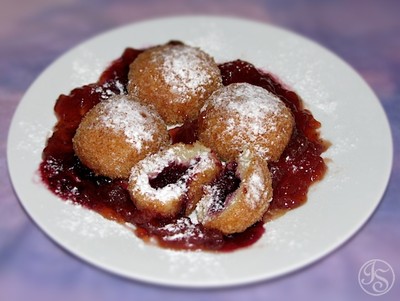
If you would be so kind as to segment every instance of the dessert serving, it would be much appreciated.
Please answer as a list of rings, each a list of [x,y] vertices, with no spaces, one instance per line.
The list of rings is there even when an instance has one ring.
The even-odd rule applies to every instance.
[[[274,76],[240,60],[217,64],[213,58],[201,49],[175,41],[163,45],[137,50],[130,47],[104,71],[97,82],[72,90],[69,95],[62,95],[56,100],[55,111],[58,120],[43,152],[40,174],[49,189],[64,199],[70,200],[122,224],[133,225],[135,234],[143,240],[168,248],[230,251],[253,244],[263,235],[265,221],[301,205],[306,201],[308,188],[323,177],[327,167],[320,155],[328,148],[318,132],[320,124],[303,105],[300,97],[277,80]]]

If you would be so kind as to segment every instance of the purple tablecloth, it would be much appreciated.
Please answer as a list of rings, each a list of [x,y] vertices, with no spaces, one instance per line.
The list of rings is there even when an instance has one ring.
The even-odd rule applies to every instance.
[[[254,0],[186,1],[182,0],[160,1],[155,0],[109,1],[48,0],[22,1],[4,0],[0,8],[0,173],[0,300],[119,300],[126,297],[132,300],[268,300],[366,300],[376,298],[380,300],[400,300],[400,193],[399,188],[400,178],[400,60],[400,2],[395,0],[338,1],[300,0]],[[71,47],[102,31],[121,25],[145,19],[161,16],[193,13],[225,15],[242,17],[282,26],[315,40],[333,51],[343,58],[359,72],[377,94],[390,120],[394,141],[394,162],[392,174],[387,190],[377,211],[357,235],[341,248],[313,265],[278,279],[235,288],[207,290],[194,290],[160,287],[120,278],[98,269],[72,256],[54,243],[38,229],[21,207],[10,183],[6,161],[6,148],[7,134],[12,115],[27,88],[46,66]],[[391,290],[379,297],[372,297],[362,290],[358,281],[358,273],[362,265],[371,259],[380,259],[389,263],[397,277]]]

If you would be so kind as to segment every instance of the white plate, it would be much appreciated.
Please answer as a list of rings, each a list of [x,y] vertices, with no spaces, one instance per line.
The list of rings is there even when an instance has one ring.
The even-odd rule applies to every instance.
[[[356,72],[335,55],[311,41],[292,33],[269,25],[231,18],[189,16],[152,20],[123,27],[98,36],[78,46],[65,54],[44,71],[25,94],[13,118],[8,141],[8,161],[11,178],[19,198],[27,212],[45,233],[70,252],[101,268],[126,277],[159,284],[192,287],[209,287],[233,285],[274,278],[314,262],[335,249],[351,237],[370,217],[382,197],[390,174],[392,159],[392,141],[387,119],[376,96]],[[172,39],[179,40],[200,47],[215,57],[220,62],[241,58],[275,74],[299,94],[317,119],[322,122],[322,136],[333,144],[323,156],[329,159],[329,170],[323,181],[312,187],[305,205],[266,225],[266,233],[255,245],[232,253],[217,254],[205,252],[172,251],[145,244],[127,229],[92,212],[58,199],[40,183],[37,172],[42,150],[55,122],[53,107],[60,93],[68,93],[72,88],[95,81],[102,70],[128,46],[138,48],[167,42]]]

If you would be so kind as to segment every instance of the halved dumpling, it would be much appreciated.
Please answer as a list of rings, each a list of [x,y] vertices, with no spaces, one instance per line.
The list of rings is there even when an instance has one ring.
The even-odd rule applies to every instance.
[[[221,163],[216,156],[211,150],[200,143],[189,144],[177,143],[162,151],[147,157],[133,167],[129,181],[128,189],[132,199],[138,209],[146,211],[152,215],[164,217],[174,217],[180,214],[188,215],[192,212],[203,193],[203,186],[210,183],[219,173],[221,169]]]
[[[272,199],[272,182],[269,170],[266,162],[249,150],[247,150],[240,154],[236,162],[232,162],[228,163],[218,177],[211,184],[206,186],[204,195],[198,204],[196,211],[198,220],[207,228],[217,229],[226,234],[242,232],[261,219],[267,210]]]

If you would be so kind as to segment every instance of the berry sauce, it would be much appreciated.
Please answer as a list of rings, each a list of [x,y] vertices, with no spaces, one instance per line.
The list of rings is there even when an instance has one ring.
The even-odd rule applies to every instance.
[[[215,199],[209,210],[212,213],[216,213],[224,209],[226,204],[227,198],[228,196],[239,188],[241,181],[236,175],[237,166],[237,162],[228,162],[222,171],[219,175],[210,185],[217,188],[217,192],[214,197]]]
[[[152,188],[157,189],[163,188],[168,185],[177,183],[187,172],[190,166],[185,165],[172,162],[158,174],[157,175],[157,176],[153,178],[149,178],[149,183]]]
[[[130,198],[126,180],[113,180],[96,174],[82,164],[73,151],[72,139],[83,116],[97,103],[113,94],[126,93],[129,65],[143,50],[127,48],[120,58],[116,59],[101,75],[98,82],[76,88],[67,95],[60,95],[56,102],[54,109],[57,120],[52,136],[48,140],[42,154],[42,161],[39,168],[42,180],[51,191],[64,200],[70,200],[121,224],[130,223],[135,225],[135,234],[146,241],[155,240],[162,247],[177,249],[199,249],[228,252],[251,245],[257,241],[264,233],[264,222],[258,222],[242,233],[230,235],[224,235],[218,231],[206,229],[200,224],[193,224],[189,218],[182,216],[172,219],[160,219],[137,209]],[[219,65],[224,85],[239,82],[245,82],[262,87],[275,94],[292,110],[296,123],[291,139],[279,161],[269,164],[273,180],[273,199],[267,215],[277,215],[302,205],[307,200],[307,191],[311,184],[321,179],[326,171],[326,166],[320,155],[326,150],[327,144],[321,139],[318,131],[320,124],[304,106],[299,96],[285,87],[271,75],[258,69],[246,62],[238,60]],[[197,121],[192,121],[170,131],[173,142],[192,143],[197,140]],[[188,167],[172,166],[172,175],[165,171],[165,178],[158,176],[153,183],[157,188],[178,180]]]

